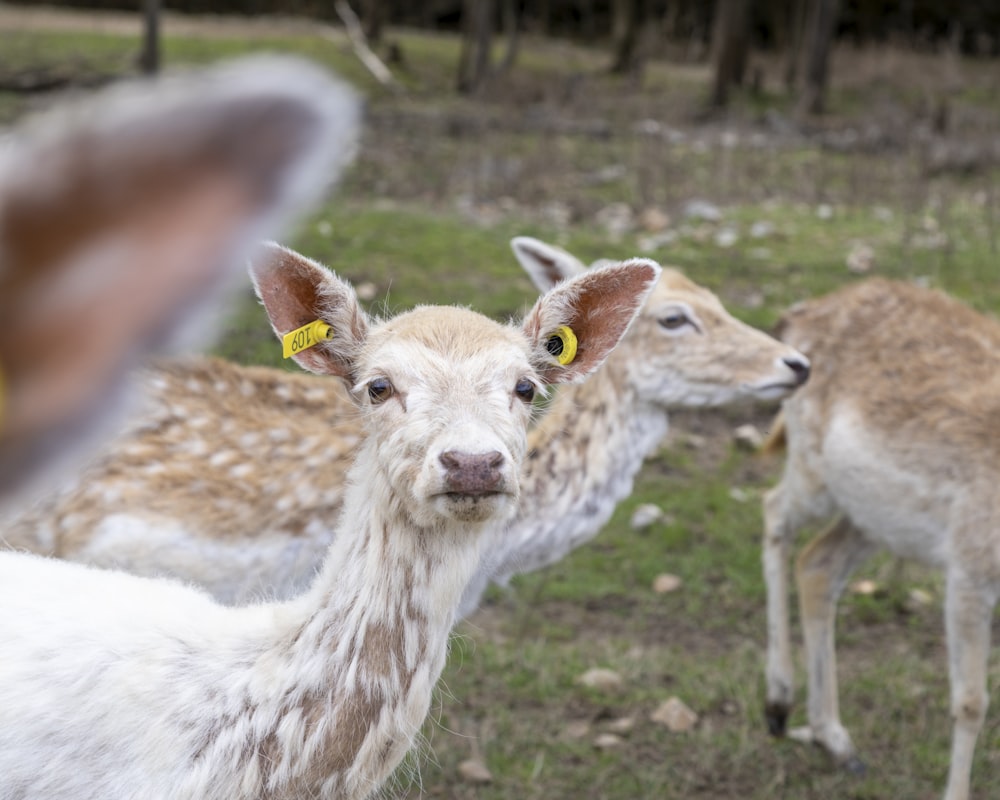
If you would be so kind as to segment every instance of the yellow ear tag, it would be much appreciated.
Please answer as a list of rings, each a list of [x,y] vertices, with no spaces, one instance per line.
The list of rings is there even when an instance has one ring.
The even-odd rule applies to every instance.
[[[315,320],[282,336],[283,358],[289,358],[323,341],[333,338],[333,330],[330,325],[320,320]]]
[[[546,348],[548,352],[557,358],[558,362],[562,365],[567,365],[575,359],[577,353],[578,341],[572,329],[567,326],[559,326],[559,328],[550,336],[546,342]]]

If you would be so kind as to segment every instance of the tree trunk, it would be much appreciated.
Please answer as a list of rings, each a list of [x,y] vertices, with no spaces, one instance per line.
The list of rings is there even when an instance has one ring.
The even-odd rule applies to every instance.
[[[713,108],[723,108],[727,106],[730,86],[742,84],[745,76],[749,47],[749,0],[719,0],[716,11],[716,17],[712,40],[714,72],[713,85],[710,103]]]
[[[139,57],[139,66],[142,73],[148,75],[153,75],[159,72],[160,66],[160,45],[159,28],[160,0],[141,0],[141,9],[143,17],[143,28],[142,47]]]
[[[507,46],[504,56],[496,71],[500,74],[508,72],[514,64],[518,55],[520,42],[519,31],[520,27],[516,0],[502,0],[502,14]]]
[[[836,23],[838,7],[838,0],[811,0],[811,6],[804,44],[805,64],[805,81],[802,95],[800,99],[799,110],[807,114],[822,114],[825,110],[826,93],[829,79],[829,59]]]
[[[494,19],[494,0],[464,0],[462,15],[462,42],[459,60],[459,71],[457,85],[458,91],[463,94],[470,94],[475,92],[487,78],[490,72],[490,60]]]
[[[598,39],[601,32],[598,25],[596,17],[595,4],[594,0],[580,0],[580,33],[584,41],[593,42]]]
[[[627,36],[632,22],[633,13],[632,12],[633,4],[632,0],[612,0],[611,7],[611,37],[616,46]]]
[[[612,74],[629,74],[636,78],[641,78],[645,57],[643,45],[643,37],[648,15],[648,0],[615,0],[615,20],[614,27],[619,29],[615,42],[615,54],[611,69]]]
[[[807,0],[797,0],[792,3],[789,34],[787,44],[784,81],[787,92],[791,94],[796,91],[805,35],[805,26],[807,14]]]
[[[551,0],[539,0],[536,4],[536,15],[535,24],[531,29],[547,38],[551,36],[553,31],[552,22],[552,15]],[[528,9],[525,7],[525,16],[527,16]]]
[[[374,47],[380,43],[386,20],[386,5],[384,0],[362,0],[360,8],[362,29],[365,37],[370,46]]]

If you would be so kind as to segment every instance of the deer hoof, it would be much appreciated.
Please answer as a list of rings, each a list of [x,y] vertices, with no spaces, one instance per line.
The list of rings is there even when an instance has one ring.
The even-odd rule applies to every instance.
[[[845,771],[851,775],[858,777],[864,776],[867,771],[867,765],[857,755],[852,755],[843,762],[842,766]]]
[[[787,728],[787,722],[789,711],[788,707],[784,704],[778,703],[767,703],[765,707],[765,715],[769,732],[772,736],[779,737],[785,736]]]

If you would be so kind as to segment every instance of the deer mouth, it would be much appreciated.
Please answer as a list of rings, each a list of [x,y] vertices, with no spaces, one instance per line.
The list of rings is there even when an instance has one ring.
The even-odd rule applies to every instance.
[[[487,490],[482,490],[447,491],[440,494],[450,499],[455,500],[469,499],[476,500],[486,497],[505,495],[509,493],[498,490]]]
[[[516,506],[515,496],[509,492],[498,490],[478,490],[444,491],[434,496],[440,512],[457,520],[468,522],[485,521],[505,514]]]
[[[773,382],[760,385],[751,386],[750,388],[754,396],[759,399],[768,400],[780,399],[790,394],[799,387],[799,384],[794,382]]]

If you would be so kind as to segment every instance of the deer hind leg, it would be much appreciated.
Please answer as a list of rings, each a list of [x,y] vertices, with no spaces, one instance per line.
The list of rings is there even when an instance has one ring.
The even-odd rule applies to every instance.
[[[853,772],[862,772],[865,766],[857,757],[850,736],[840,721],[834,637],[836,605],[850,575],[877,548],[861,534],[846,517],[840,516],[802,551],[798,559],[796,574],[805,644],[808,679],[808,730],[793,732],[795,738],[810,741],[824,748],[835,760]]]
[[[990,625],[996,598],[995,591],[974,585],[957,568],[948,572],[945,612],[951,693],[951,708],[953,727],[951,758],[945,800],[967,800],[974,748],[984,720],[989,701],[986,676],[990,645]]]
[[[765,714],[770,734],[783,737],[794,696],[794,669],[791,650],[788,599],[789,595],[788,570],[790,543],[800,527],[815,515],[815,507],[828,505],[826,498],[821,502],[813,487],[804,479],[802,470],[787,467],[783,481],[766,493],[763,504],[764,530],[762,545],[762,558],[767,598],[766,702]]]

